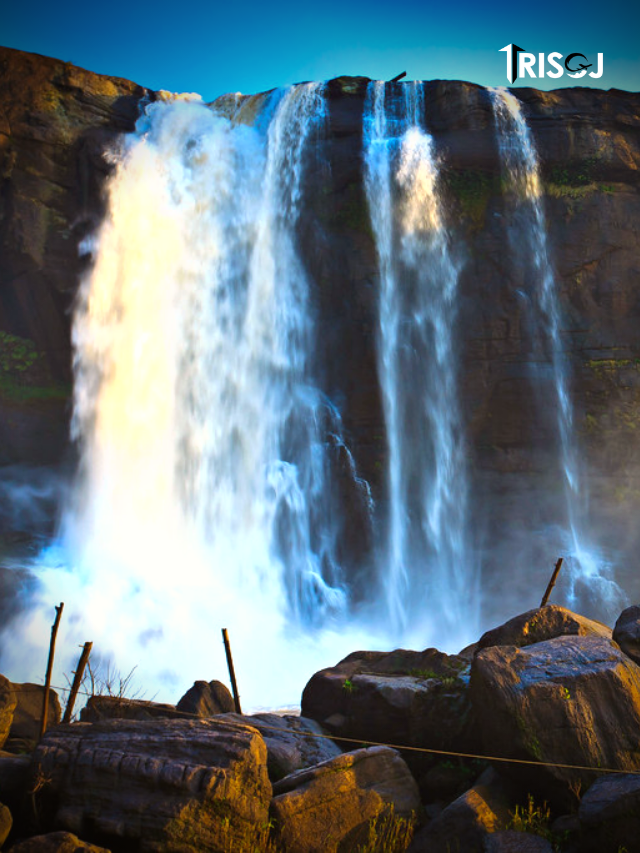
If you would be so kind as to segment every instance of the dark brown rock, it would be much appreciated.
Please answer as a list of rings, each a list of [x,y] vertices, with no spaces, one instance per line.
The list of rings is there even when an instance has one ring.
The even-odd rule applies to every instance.
[[[228,714],[224,717],[256,728],[262,735],[267,747],[268,757],[268,768],[270,779],[274,782],[298,770],[308,768],[340,755],[342,751],[317,722],[300,716],[261,713],[250,716]]]
[[[0,674],[0,749],[4,746],[9,735],[17,702],[16,697],[11,682]]]
[[[9,737],[11,741],[20,741],[26,748],[33,749],[40,735],[44,690],[42,685],[30,683],[12,683],[17,702]],[[48,704],[48,727],[57,725],[61,719],[61,707],[59,698],[56,692],[50,689]]]
[[[616,853],[625,848],[629,851],[636,849],[640,835],[640,775],[636,774],[606,775],[597,780],[582,797],[579,808],[578,815],[582,831],[582,850],[603,853]]]
[[[452,850],[459,850],[468,853],[483,853],[485,840],[488,835],[505,828],[509,819],[508,800],[500,782],[495,773],[489,771],[482,776],[475,785],[455,800],[424,828],[418,832],[409,848],[409,853],[448,853]]]
[[[158,720],[148,721],[115,720],[91,724],[79,723],[60,727],[47,733],[33,755],[33,778],[48,780],[41,791],[40,812],[52,811],[55,825],[85,837],[94,833],[125,841],[141,851],[218,851],[231,848],[245,834],[249,826],[266,824],[272,791],[267,773],[265,744],[256,729],[218,720]]]
[[[385,747],[373,747],[344,754],[308,769],[291,774],[275,784],[272,811],[277,821],[279,837],[285,849],[294,853],[331,853],[353,851],[366,840],[369,822],[393,805],[396,816],[407,817],[418,810],[420,801],[416,784],[405,763],[396,751]]]
[[[527,789],[547,800],[567,805],[573,798],[568,789],[584,790],[591,784],[598,767],[634,770],[640,759],[640,743],[636,735],[640,725],[640,668],[620,651],[614,642],[598,636],[561,636],[548,641],[520,648],[510,646],[486,648],[477,654],[471,670],[471,697],[487,754],[546,763],[544,769],[505,764],[500,770],[527,785]],[[577,765],[595,769],[591,771],[558,767],[553,764]]]
[[[477,644],[477,650],[494,646],[511,646],[522,647],[564,635],[589,636],[601,636],[610,639],[612,634],[611,629],[602,623],[588,619],[562,607],[554,605],[548,605],[542,608],[533,609],[508,620],[505,624],[484,633]]]
[[[193,714],[199,717],[207,717],[222,713],[233,712],[235,708],[233,697],[228,689],[222,682],[214,680],[209,682],[197,681],[194,684],[180,700],[176,706],[177,710]]]
[[[637,663],[640,664],[640,606],[636,605],[625,609],[617,620],[613,633],[613,640],[618,643],[624,653]]]
[[[32,837],[12,846],[11,850],[17,853],[111,853],[106,848],[82,841],[71,833],[60,831],[53,833]]]
[[[179,711],[172,704],[149,702],[142,700],[129,699],[125,697],[113,696],[91,696],[80,714],[80,721],[85,722],[96,722],[111,719],[148,720],[161,718],[168,719],[190,719],[194,715]]]
[[[23,798],[27,791],[29,779],[30,755],[15,755],[6,753],[0,753],[0,802],[4,803],[16,814],[21,806]]]
[[[0,803],[0,848],[4,844],[11,830],[13,823],[11,812],[4,804]]]

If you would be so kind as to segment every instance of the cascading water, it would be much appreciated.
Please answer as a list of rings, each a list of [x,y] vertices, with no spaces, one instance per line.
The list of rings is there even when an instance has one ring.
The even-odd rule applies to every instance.
[[[469,556],[466,525],[467,486],[458,394],[455,330],[458,269],[450,244],[439,193],[439,169],[432,138],[419,126],[422,113],[422,83],[400,84],[405,97],[394,96],[398,90],[378,81],[369,85],[364,121],[366,173],[366,189],[377,250],[380,280],[379,315],[379,374],[383,396],[389,457],[387,544],[382,562],[392,623],[403,629],[418,611],[422,630],[429,621],[441,629],[440,639],[464,623],[471,636],[477,622],[477,577]]]
[[[621,590],[609,576],[609,567],[597,555],[585,533],[588,503],[586,485],[580,469],[575,431],[573,406],[570,394],[568,368],[563,352],[561,329],[561,313],[555,277],[549,255],[538,158],[534,141],[523,114],[520,101],[508,89],[489,89],[493,106],[502,165],[507,184],[516,199],[516,230],[509,229],[513,251],[525,255],[525,266],[535,278],[530,292],[534,314],[532,322],[536,335],[546,341],[556,397],[556,419],[560,450],[560,463],[563,475],[568,530],[569,572],[568,604],[574,608],[577,603],[577,584],[586,584],[585,590],[599,596],[610,617],[614,617],[624,599]]]
[[[269,96],[257,111],[267,130],[232,122],[196,101],[151,104],[125,148],[110,185],[109,214],[94,242],[94,269],[81,288],[73,330],[76,375],[73,429],[82,449],[81,476],[74,503],[65,517],[60,546],[40,557],[38,599],[21,625],[25,644],[37,637],[44,647],[52,601],[66,600],[63,645],[93,639],[96,650],[125,672],[137,664],[142,680],[175,699],[175,690],[203,677],[224,677],[219,630],[229,626],[245,699],[249,704],[297,702],[303,682],[317,666],[334,662],[348,645],[372,643],[343,628],[349,598],[336,556],[336,519],[332,517],[329,448],[344,445],[337,411],[312,383],[313,333],[307,277],[296,247],[295,228],[303,195],[303,168],[324,125],[325,107],[321,84],[304,84]],[[303,630],[313,625],[313,638]]]

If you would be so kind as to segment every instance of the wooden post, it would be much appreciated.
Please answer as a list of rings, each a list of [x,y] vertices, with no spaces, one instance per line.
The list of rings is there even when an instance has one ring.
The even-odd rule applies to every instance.
[[[399,74],[390,80],[389,82],[397,82],[399,81],[406,76],[406,71]]]
[[[563,563],[563,559],[561,556],[557,561],[552,575],[548,585],[541,602],[540,607],[544,607],[547,603],[551,592],[554,586],[560,570]]]
[[[242,713],[240,703],[233,662],[227,629],[222,629],[222,633],[230,679],[231,683],[236,713],[240,714]]]
[[[61,604],[55,608],[56,612],[56,616],[52,627],[51,634],[50,646],[46,676],[43,697],[43,705],[41,721],[40,738],[42,738],[46,730],[47,725],[49,692],[50,688],[53,663],[55,651],[55,646],[56,638],[61,617],[65,602],[61,602]]]
[[[69,696],[62,721],[64,723],[70,723],[74,705],[81,685],[84,672],[92,647],[92,642],[85,642],[82,652],[80,656]]]

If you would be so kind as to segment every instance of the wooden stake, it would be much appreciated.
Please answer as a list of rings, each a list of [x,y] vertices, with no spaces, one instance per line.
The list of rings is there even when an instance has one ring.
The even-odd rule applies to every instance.
[[[40,738],[42,738],[46,730],[48,714],[48,704],[52,670],[55,651],[55,645],[57,633],[64,605],[64,601],[58,606],[56,606],[56,616],[52,627],[49,653],[43,697],[43,705],[41,721]]]
[[[71,689],[62,721],[64,723],[70,723],[74,705],[81,685],[84,672],[92,647],[92,642],[85,642],[82,652],[80,656]]]
[[[242,713],[240,703],[233,662],[227,629],[225,627],[222,631],[223,639],[230,678],[233,694],[235,709],[236,713],[240,714]]]
[[[560,570],[563,563],[563,559],[561,556],[557,561],[552,575],[548,585],[541,602],[540,607],[544,607],[547,603],[551,592],[555,584]]]
[[[399,74],[390,80],[389,82],[396,82],[400,80],[405,77],[407,72],[406,71]]]

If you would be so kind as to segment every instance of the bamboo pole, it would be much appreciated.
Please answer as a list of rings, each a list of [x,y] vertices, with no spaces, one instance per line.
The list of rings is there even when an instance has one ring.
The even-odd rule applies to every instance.
[[[563,563],[563,559],[561,556],[557,561],[552,575],[543,597],[541,602],[540,607],[544,607],[547,603],[551,592],[555,584],[560,570]]]
[[[240,703],[233,662],[227,628],[222,629],[222,634],[225,650],[227,662],[233,694],[235,709],[236,713],[240,714],[242,713]]]
[[[56,616],[51,631],[51,636],[49,654],[45,682],[43,697],[43,704],[41,720],[40,738],[42,738],[46,730],[48,715],[48,704],[52,670],[55,651],[55,645],[58,629],[64,606],[64,602],[61,602],[59,606],[56,606]]]
[[[92,642],[85,642],[82,652],[80,656],[69,696],[62,721],[64,723],[70,723],[73,710],[77,695],[81,686],[85,668],[89,658],[92,647]]]

